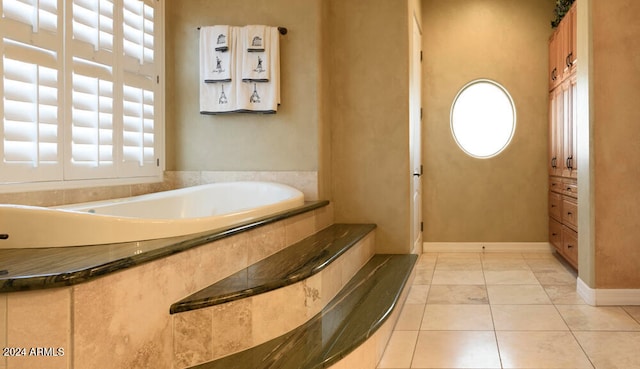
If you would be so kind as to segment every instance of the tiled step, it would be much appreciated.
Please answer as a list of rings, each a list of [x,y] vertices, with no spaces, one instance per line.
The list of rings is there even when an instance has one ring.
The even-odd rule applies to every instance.
[[[306,323],[283,335],[252,348],[212,361],[191,367],[193,369],[258,369],[262,368],[301,369],[327,368],[337,363],[373,335],[389,316],[400,299],[400,295],[409,277],[417,259],[417,255],[375,255],[349,282],[323,310]]]
[[[334,224],[305,239],[278,252],[228,277],[173,304],[170,308],[170,313],[173,314],[217,305],[249,297],[290,285],[308,278],[320,272],[346,252],[376,228],[374,224]]]

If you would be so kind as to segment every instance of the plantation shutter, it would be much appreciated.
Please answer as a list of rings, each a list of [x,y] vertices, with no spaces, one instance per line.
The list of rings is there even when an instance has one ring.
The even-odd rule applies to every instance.
[[[123,152],[121,170],[128,175],[133,176],[137,174],[150,173],[157,170],[157,154],[159,141],[157,137],[156,119],[158,106],[155,101],[158,93],[157,72],[155,52],[155,27],[154,22],[156,13],[152,1],[123,0],[123,47],[124,57],[123,61],[124,75],[123,100]]]
[[[61,21],[57,14],[60,3],[56,0],[2,0],[1,54],[0,67],[2,74],[0,89],[4,98],[0,102],[0,115],[2,119],[0,127],[0,157],[0,181],[5,182],[38,181],[62,180],[62,140],[63,132],[61,103],[63,99],[62,76],[59,66],[60,50],[62,43]]]
[[[160,166],[162,125],[158,123],[160,108],[159,78],[161,67],[156,41],[158,16],[162,13],[159,0],[1,0],[0,35],[1,69],[0,90],[3,95],[0,110],[2,121],[0,128],[0,183],[121,178],[157,176],[163,172]]]
[[[70,118],[70,123],[67,128],[67,136],[69,140],[66,156],[65,179],[110,178],[117,177],[117,168],[115,163],[117,142],[116,133],[119,126],[114,113],[117,92],[116,77],[118,70],[114,44],[114,9],[114,2],[107,0],[73,0],[69,11],[71,22],[69,33],[66,66],[71,73],[67,98],[70,102],[67,113]]]
[[[73,0],[73,72],[72,151],[66,177],[87,178],[133,177],[153,175],[160,172],[156,161],[157,151],[154,97],[158,85],[156,81],[157,67],[154,63],[154,13],[153,3],[139,0],[122,0],[116,3],[118,12],[112,1]]]

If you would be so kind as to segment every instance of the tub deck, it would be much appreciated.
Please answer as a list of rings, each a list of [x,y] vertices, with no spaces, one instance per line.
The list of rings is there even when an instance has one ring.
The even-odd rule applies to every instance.
[[[221,229],[183,236],[145,241],[119,243],[104,245],[34,249],[0,249],[0,293],[41,289],[74,285],[88,281],[115,272],[155,260],[265,225],[326,206],[329,201],[310,201],[301,206],[252,221],[238,224]]]

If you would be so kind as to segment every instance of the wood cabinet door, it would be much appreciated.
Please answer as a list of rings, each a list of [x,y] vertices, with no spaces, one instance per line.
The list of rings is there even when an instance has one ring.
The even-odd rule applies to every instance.
[[[570,229],[563,225],[562,230],[562,245],[563,243],[562,253],[566,260],[576,268],[578,268],[578,237],[577,232]]]
[[[551,218],[549,220],[549,240],[552,245],[562,254],[563,248],[564,246],[562,242],[562,224],[555,220]]]
[[[548,76],[549,82],[549,90],[553,90],[554,88],[558,86],[562,78],[563,70],[560,63],[560,59],[562,58],[561,45],[561,37],[560,33],[556,30],[552,35],[549,40],[549,72]]]
[[[558,176],[562,175],[564,165],[563,163],[564,159],[563,146],[564,136],[563,117],[563,93],[561,88],[556,88],[550,93],[549,124],[549,151],[548,164],[549,174],[553,176]]]
[[[577,1],[573,3],[573,4],[567,15],[570,21],[571,25],[571,35],[569,45],[568,43],[569,48],[568,61],[570,65],[569,75],[575,72],[577,65]]]
[[[564,82],[561,87],[562,91],[562,99],[563,103],[562,120],[563,129],[562,156],[563,160],[562,165],[562,177],[577,178],[577,127],[577,80],[575,72],[571,77]]]

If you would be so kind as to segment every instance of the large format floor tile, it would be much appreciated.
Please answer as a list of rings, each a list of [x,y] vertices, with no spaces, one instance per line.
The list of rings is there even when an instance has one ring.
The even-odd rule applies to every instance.
[[[574,337],[570,332],[528,332],[496,332],[503,368],[581,368],[594,368]]]
[[[551,304],[551,301],[541,285],[488,285],[487,288],[490,304]]]
[[[576,273],[552,254],[538,253],[527,254],[509,253],[424,253],[417,263],[416,278],[395,330],[378,367],[388,369],[445,369],[468,368],[491,369],[495,368],[560,369],[640,369],[640,306],[610,307],[591,307],[576,293]]]
[[[586,305],[565,305],[557,307],[559,311],[571,329],[577,331],[640,331],[640,324],[636,321],[621,307],[597,307]]]
[[[411,368],[500,368],[500,359],[494,333],[490,331],[420,331]]]
[[[436,305],[432,304],[426,306],[420,330],[483,330],[488,331],[493,330],[493,322],[489,305]]]
[[[575,332],[576,338],[594,364],[599,369],[635,369],[640,368],[640,332]]]

